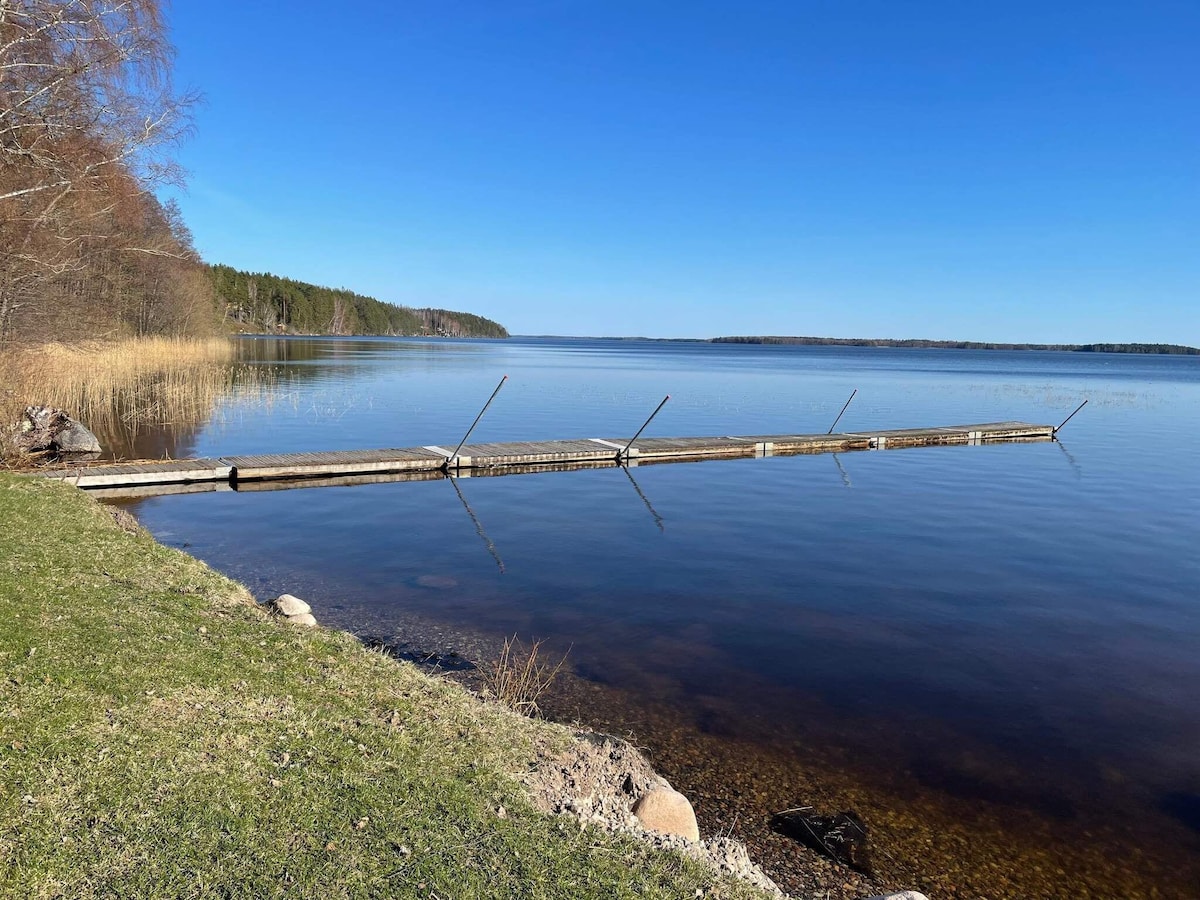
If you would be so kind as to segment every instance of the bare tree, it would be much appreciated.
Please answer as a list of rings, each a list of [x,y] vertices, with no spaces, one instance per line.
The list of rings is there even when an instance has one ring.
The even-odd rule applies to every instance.
[[[187,258],[191,248],[177,240],[143,242],[130,221],[162,209],[148,191],[179,176],[168,152],[188,126],[187,113],[195,98],[174,93],[170,80],[171,48],[158,0],[0,0],[0,339],[10,334],[26,307],[67,300],[62,294],[63,282],[95,265],[101,255],[117,253]],[[110,257],[98,268],[112,274],[114,262]],[[169,219],[161,222],[167,235],[173,233]]]

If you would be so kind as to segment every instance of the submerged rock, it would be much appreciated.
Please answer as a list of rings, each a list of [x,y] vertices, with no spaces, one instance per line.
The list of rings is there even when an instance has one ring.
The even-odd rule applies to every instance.
[[[872,875],[867,829],[856,814],[847,810],[832,816],[814,815],[810,806],[776,814],[771,821],[771,829],[794,839],[819,852],[866,875]]]
[[[16,441],[19,448],[25,452],[34,453],[42,452],[79,453],[99,453],[102,448],[96,436],[88,429],[63,410],[47,406],[27,406],[22,416]]]
[[[430,574],[420,576],[415,579],[415,583],[422,587],[445,590],[454,588],[458,586],[458,581],[452,577]]]

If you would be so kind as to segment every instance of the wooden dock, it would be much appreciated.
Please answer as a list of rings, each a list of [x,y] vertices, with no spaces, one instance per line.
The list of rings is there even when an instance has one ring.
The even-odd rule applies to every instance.
[[[864,450],[876,450],[952,444],[956,445],[1054,440],[1054,426],[1006,422],[848,433],[662,438],[642,438],[627,447],[628,439],[602,438],[529,442],[466,444],[457,453],[438,445],[395,449],[231,456],[209,459],[70,465],[38,471],[39,476],[68,481],[84,489],[120,490],[126,496],[236,489],[274,489],[282,487],[429,479],[447,473],[455,476],[513,474],[563,469]]]

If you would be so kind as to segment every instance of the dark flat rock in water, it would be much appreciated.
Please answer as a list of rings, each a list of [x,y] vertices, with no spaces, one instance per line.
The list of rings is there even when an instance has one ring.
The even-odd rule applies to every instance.
[[[810,807],[776,814],[771,821],[772,829],[868,876],[872,874],[867,831],[865,826],[855,813],[847,811],[831,816],[813,814]]]
[[[466,672],[477,670],[477,665],[454,650],[443,652],[416,647],[407,642],[392,642],[373,637],[365,636],[360,638],[366,646],[384,652],[393,657],[411,662],[421,667],[439,671]]]

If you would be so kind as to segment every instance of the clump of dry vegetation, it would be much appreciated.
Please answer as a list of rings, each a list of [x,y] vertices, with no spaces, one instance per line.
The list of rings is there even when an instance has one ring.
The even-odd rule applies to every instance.
[[[144,337],[117,341],[8,347],[0,357],[0,421],[5,428],[17,422],[24,407],[34,403],[62,408],[102,437],[133,433],[150,426],[192,426],[208,420],[220,400],[235,390],[261,392],[269,375],[263,368],[238,366],[234,344],[227,338],[188,338]],[[0,450],[11,462],[13,450]]]
[[[514,636],[505,640],[499,657],[482,671],[485,690],[499,702],[516,711],[532,717],[537,717],[541,713],[537,701],[551,685],[565,664],[568,654],[564,654],[557,662],[548,661],[541,651],[545,641],[533,641],[527,648],[518,638]]]

